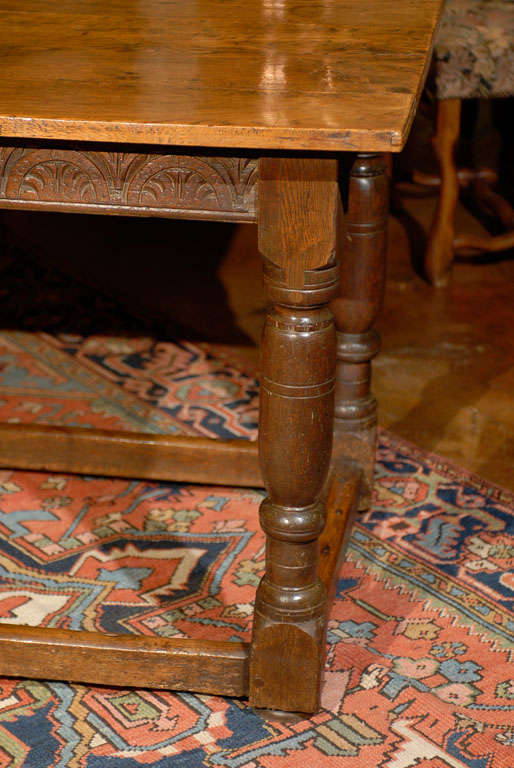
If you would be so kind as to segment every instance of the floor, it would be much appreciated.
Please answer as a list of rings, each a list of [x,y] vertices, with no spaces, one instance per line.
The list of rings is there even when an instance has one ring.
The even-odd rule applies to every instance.
[[[388,279],[384,306],[376,325],[382,337],[382,350],[374,364],[374,391],[379,401],[379,424],[425,449],[441,454],[490,480],[514,491],[514,259],[510,253],[490,263],[456,263],[451,284],[447,289],[433,289],[418,274],[428,224],[435,199],[402,193],[396,200],[390,224]],[[203,338],[236,347],[239,357],[252,367],[258,365],[258,341],[266,304],[261,278],[261,269],[254,226],[151,220],[117,220],[102,218],[16,213],[5,216],[10,239],[21,244],[27,257],[55,266],[117,298],[164,336]],[[480,225],[461,206],[457,223],[479,229]]]
[[[428,450],[440,453],[492,481],[514,490],[514,302],[514,259],[505,259],[492,264],[456,264],[452,284],[448,289],[435,290],[416,274],[412,264],[414,247],[409,240],[409,233],[420,248],[433,201],[404,199],[406,211],[392,218],[390,225],[387,286],[384,305],[376,326],[382,336],[382,349],[373,366],[373,388],[379,404],[379,424]],[[239,327],[257,343],[265,300],[259,281],[259,260],[251,228],[241,228],[236,234],[219,273]],[[460,210],[459,220],[467,219],[466,211]],[[477,227],[472,220],[466,224]]]

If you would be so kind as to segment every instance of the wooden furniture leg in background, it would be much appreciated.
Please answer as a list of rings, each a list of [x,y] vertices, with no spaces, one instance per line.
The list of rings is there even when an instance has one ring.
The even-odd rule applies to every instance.
[[[428,279],[434,286],[443,286],[448,283],[449,275],[454,256],[455,215],[459,194],[459,185],[458,172],[455,157],[455,149],[460,130],[461,101],[458,99],[438,100],[436,133],[432,141],[439,166],[441,182],[436,212],[430,229],[425,258],[425,271]]]
[[[514,248],[514,209],[508,200],[501,196],[492,186],[498,182],[498,176],[495,172],[487,169],[473,173],[470,183],[477,201],[490,215],[494,215],[507,231],[496,235],[480,235],[461,233],[457,234],[454,241],[454,250],[457,255],[479,255],[485,252],[493,253]],[[462,176],[459,172],[459,182]]]
[[[387,240],[387,224],[389,201],[389,177],[387,159],[381,154],[358,154],[350,173],[348,208],[344,237],[340,251],[340,282],[339,295],[331,304],[337,328],[337,375],[333,457],[331,474],[338,475],[339,467],[350,459],[358,462],[363,474],[359,508],[366,509],[369,505],[373,480],[376,440],[376,400],[370,391],[371,361],[378,351],[380,342],[378,333],[371,328],[383,301]]]
[[[338,268],[334,263],[338,193],[336,160],[290,159],[261,160],[259,200],[259,245],[264,258],[265,281],[271,301],[263,331],[259,436],[261,467],[268,495],[260,507],[260,523],[266,534],[266,572],[257,590],[250,660],[250,703],[257,707],[311,713],[318,709],[325,640],[326,618],[326,591],[318,572],[318,540],[326,518],[321,496],[330,463],[333,422],[336,342],[333,317],[327,305],[337,288]]]

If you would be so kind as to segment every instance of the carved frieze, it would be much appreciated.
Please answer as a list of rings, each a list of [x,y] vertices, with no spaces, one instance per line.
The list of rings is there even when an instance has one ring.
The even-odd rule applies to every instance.
[[[0,207],[12,207],[17,201],[24,206],[53,208],[74,207],[108,213],[109,208],[153,215],[194,215],[196,211],[212,218],[230,218],[248,220],[255,218],[257,183],[257,162],[255,158],[191,156],[185,154],[109,152],[105,151],[42,147],[18,147],[0,146]]]

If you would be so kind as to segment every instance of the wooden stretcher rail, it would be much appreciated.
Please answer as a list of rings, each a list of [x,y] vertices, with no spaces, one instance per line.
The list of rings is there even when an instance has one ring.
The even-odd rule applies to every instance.
[[[112,636],[90,632],[0,624],[0,675],[39,679],[69,681],[120,687],[144,687],[236,696],[245,696],[248,691],[248,644],[239,641],[227,642],[210,640],[177,639],[130,635],[124,636]]]
[[[241,439],[223,440],[184,436],[171,436],[43,425],[0,424],[0,467],[118,477],[250,487],[262,487],[263,483],[259,467],[257,447],[256,443]]]
[[[40,627],[31,627],[0,623],[0,676],[66,681],[120,687],[145,687],[158,689],[187,690],[202,693],[236,696],[248,696],[250,645],[245,642],[164,638],[135,635],[112,636],[92,632]],[[319,540],[319,574],[330,596],[334,590],[334,580],[349,532],[349,522],[357,512],[361,473],[350,464],[335,468],[326,489],[327,517],[325,528]]]
[[[325,500],[327,511],[327,516],[325,526],[318,540],[319,556],[319,575],[326,588],[329,599],[333,598],[335,591],[335,582],[339,568],[346,551],[353,523],[357,514],[362,480],[362,472],[358,466],[352,462],[345,460],[339,461],[337,465],[332,467],[326,489]]]

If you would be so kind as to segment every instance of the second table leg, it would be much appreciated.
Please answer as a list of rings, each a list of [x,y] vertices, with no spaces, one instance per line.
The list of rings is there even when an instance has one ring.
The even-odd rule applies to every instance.
[[[377,354],[380,344],[379,336],[372,326],[383,301],[387,243],[387,222],[389,210],[389,178],[386,160],[382,154],[358,154],[350,172],[348,209],[345,225],[345,234],[340,255],[340,280],[339,295],[331,304],[337,326],[337,376],[333,462],[336,474],[338,460],[344,462],[350,459],[358,463],[364,474],[359,507],[364,510],[369,506],[373,480],[376,438],[376,400],[370,390],[371,376],[371,360]]]

